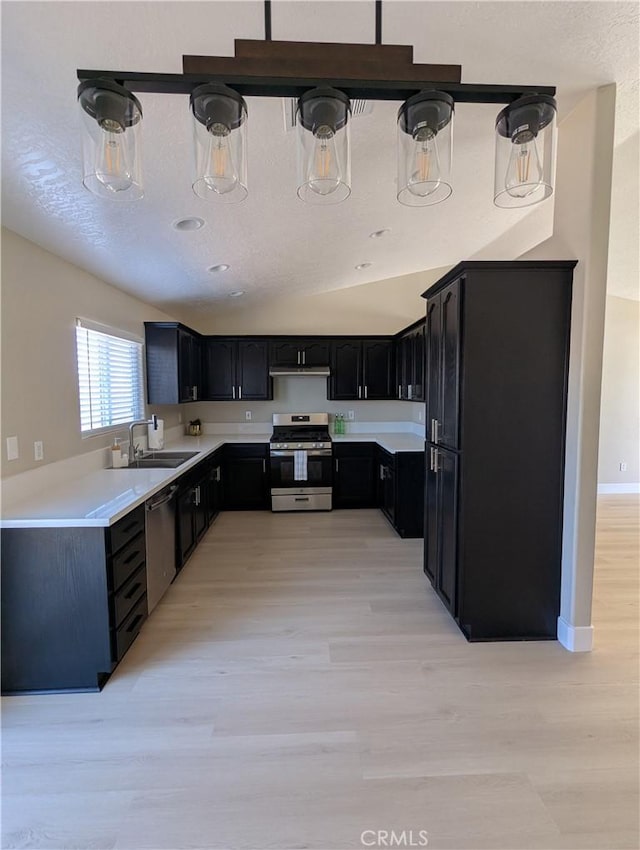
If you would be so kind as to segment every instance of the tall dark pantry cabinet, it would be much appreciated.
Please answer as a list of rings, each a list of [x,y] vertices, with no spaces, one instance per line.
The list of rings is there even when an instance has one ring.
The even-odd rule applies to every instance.
[[[576,261],[550,261],[482,262],[462,262],[424,293],[427,303],[426,342],[426,475],[424,571],[468,640],[534,639],[555,638],[559,613],[565,434],[572,276]]]

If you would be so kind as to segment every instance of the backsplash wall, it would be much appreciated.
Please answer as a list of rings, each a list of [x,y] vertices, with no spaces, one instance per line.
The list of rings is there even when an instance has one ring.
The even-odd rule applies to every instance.
[[[384,401],[332,401],[327,399],[326,378],[310,378],[286,377],[274,379],[274,400],[266,402],[241,401],[237,402],[201,402],[183,405],[183,418],[184,422],[198,418],[205,422],[225,422],[234,423],[246,421],[245,412],[251,411],[251,422],[271,423],[273,413],[310,412],[344,413],[346,419],[348,410],[354,410],[355,421],[385,421],[420,421],[419,417],[424,409],[424,404],[416,402]]]

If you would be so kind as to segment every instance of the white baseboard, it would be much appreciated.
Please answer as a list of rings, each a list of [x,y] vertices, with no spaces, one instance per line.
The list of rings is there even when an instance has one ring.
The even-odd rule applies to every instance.
[[[593,626],[571,626],[563,617],[558,617],[557,628],[558,641],[568,650],[574,652],[588,652],[592,650],[593,646]]]
[[[636,494],[640,493],[640,482],[633,482],[629,483],[608,483],[598,484],[597,490],[598,494]]]

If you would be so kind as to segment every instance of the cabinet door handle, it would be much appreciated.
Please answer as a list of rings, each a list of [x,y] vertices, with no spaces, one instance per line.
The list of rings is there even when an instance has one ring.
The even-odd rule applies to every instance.
[[[144,619],[144,614],[138,614],[133,620],[130,625],[126,628],[127,633],[131,633],[137,626],[140,621]]]
[[[303,350],[302,355],[302,364],[305,365],[306,365],[306,351]]]
[[[439,441],[439,421],[436,419],[434,419],[434,431],[435,435],[433,441],[436,445]]]
[[[124,595],[124,598],[128,600],[132,598],[136,593],[142,585],[143,584],[139,581],[133,585],[133,586],[129,591],[129,592]]]
[[[336,457],[335,462],[335,471],[338,472],[339,470],[339,461]]]
[[[384,480],[385,475],[384,474],[384,468],[383,464],[379,464],[379,476],[380,480]]]
[[[398,399],[402,399],[402,384],[398,385]]]
[[[238,390],[238,397],[240,401],[242,398],[242,389],[241,385],[239,385]]]
[[[219,465],[215,470],[215,480],[216,482],[220,482],[221,478],[221,468]]]
[[[298,349],[297,354],[297,365],[301,365],[301,353]]]
[[[235,389],[235,384],[232,388],[232,397],[234,401],[236,396]]]
[[[430,471],[433,471],[433,458],[434,448],[432,447],[430,447]]]
[[[368,387],[369,386],[365,385],[364,390],[364,398],[367,399],[368,397]]]
[[[266,474],[266,461],[267,460],[263,459],[262,464],[263,474]]]
[[[358,398],[360,399],[362,395],[362,387],[360,386],[358,386]]]
[[[194,385],[192,389],[192,399],[195,401],[197,401],[198,393],[198,389],[196,385]]]

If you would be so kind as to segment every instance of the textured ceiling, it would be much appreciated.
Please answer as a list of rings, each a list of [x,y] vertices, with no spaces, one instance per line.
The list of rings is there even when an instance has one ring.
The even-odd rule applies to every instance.
[[[372,114],[352,122],[352,197],[340,206],[322,209],[304,205],[295,196],[295,134],[284,132],[281,101],[249,99],[249,199],[240,205],[216,207],[192,194],[192,141],[187,97],[143,95],[145,199],[131,204],[114,204],[95,198],[81,187],[75,71],[77,67],[180,72],[182,53],[233,55],[233,38],[263,38],[263,6],[257,2],[6,2],[2,4],[3,76],[3,224],[113,284],[165,309],[182,306],[208,310],[235,289],[245,289],[248,299],[289,293],[320,292],[450,264],[476,253],[530,214],[497,209],[492,205],[494,106],[460,104],[457,110],[454,144],[455,192],[450,200],[433,208],[407,209],[395,202],[395,104],[375,103]],[[637,89],[637,7],[635,3],[384,2],[383,41],[414,45],[415,62],[462,63],[464,82],[557,84],[561,117],[592,87],[614,81],[620,84],[616,142],[621,145],[638,127],[632,98]],[[275,2],[273,6],[273,37],[280,39],[371,43],[374,33],[374,2]],[[531,245],[547,237],[552,219],[552,201],[546,201],[548,215],[531,217]],[[193,214],[206,220],[206,226],[198,232],[176,232],[170,222]],[[214,276],[205,270],[218,262],[232,265],[228,272]],[[371,241],[369,232],[391,227],[388,237]],[[364,261],[373,264],[359,273],[353,266]]]

